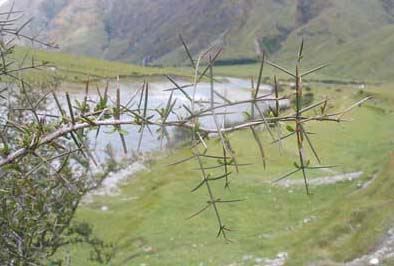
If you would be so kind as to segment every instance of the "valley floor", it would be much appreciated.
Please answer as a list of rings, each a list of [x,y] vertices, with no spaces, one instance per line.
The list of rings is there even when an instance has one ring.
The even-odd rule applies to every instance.
[[[242,168],[239,175],[231,176],[231,190],[224,189],[223,183],[219,182],[213,187],[215,196],[222,199],[246,199],[242,202],[219,206],[225,225],[234,230],[228,234],[232,243],[216,237],[217,227],[214,213],[210,210],[192,219],[185,219],[206,205],[207,197],[206,191],[189,192],[201,181],[194,161],[189,161],[182,165],[168,166],[174,162],[191,155],[187,147],[161,155],[146,164],[148,169],[133,175],[122,185],[117,195],[95,195],[91,202],[80,207],[76,220],[92,223],[98,236],[116,245],[116,255],[109,265],[127,265],[148,266],[165,265],[226,266],[245,265],[346,265],[360,265],[351,262],[369,253],[368,262],[390,237],[388,233],[394,226],[394,94],[389,86],[372,88],[363,91],[346,87],[333,88],[322,86],[314,90],[315,98],[327,96],[342,104],[338,108],[342,108],[368,94],[374,96],[373,100],[354,110],[348,117],[354,118],[353,122],[342,124],[313,123],[308,130],[317,134],[312,137],[325,164],[340,166],[329,172],[320,169],[309,173],[311,178],[333,176],[357,172],[361,175],[353,180],[340,180],[321,185],[311,183],[313,196],[307,196],[304,187],[290,183],[286,185],[273,185],[271,181],[292,169],[293,162],[298,157],[294,149],[297,141],[289,137],[283,144],[283,151],[279,154],[277,145],[270,145],[271,139],[265,131],[260,133],[266,144],[268,157],[267,170],[263,169],[252,135],[248,130],[229,135],[239,162],[253,165]],[[82,266],[97,265],[89,260],[89,248],[83,245],[75,245],[62,250],[57,256],[72,253],[72,265]],[[211,153],[219,152],[219,144],[214,138],[210,143]],[[381,265],[393,265],[393,258],[378,257]],[[301,179],[300,175],[291,180]]]

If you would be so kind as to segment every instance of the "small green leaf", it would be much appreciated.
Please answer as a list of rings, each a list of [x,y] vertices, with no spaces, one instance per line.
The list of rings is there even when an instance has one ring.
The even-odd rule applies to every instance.
[[[295,132],[294,128],[290,125],[287,125],[286,128],[289,132]]]

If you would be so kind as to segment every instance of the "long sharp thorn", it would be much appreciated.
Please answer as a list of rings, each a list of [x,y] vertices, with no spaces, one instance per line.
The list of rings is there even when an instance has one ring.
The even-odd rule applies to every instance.
[[[261,141],[254,127],[251,127],[251,129],[253,136],[255,140],[258,145],[261,157],[263,164],[265,170],[266,168],[266,163],[265,152]]]
[[[295,78],[296,76],[288,70],[272,62],[268,61],[265,62],[269,65],[270,65],[275,68],[282,71],[283,72]]]
[[[118,87],[117,91],[116,104],[116,119],[120,119],[121,108],[120,103],[120,90]],[[121,131],[121,125],[117,126],[117,129],[119,129],[119,135],[121,140],[124,153],[127,154],[128,152],[126,143],[124,135]]]
[[[173,166],[184,163],[191,160],[195,158],[194,154],[193,156],[189,157],[185,159],[180,160],[176,162],[170,164],[167,166]]]
[[[321,161],[318,155],[316,150],[313,145],[309,137],[307,132],[305,130],[302,125],[300,127],[302,131],[302,132],[306,139],[308,144],[312,151],[315,157],[319,164],[321,164]]]
[[[262,76],[264,68],[265,60],[265,51],[263,51],[263,54],[260,67],[259,74],[257,82],[256,91],[254,97],[255,100],[258,96],[260,87],[262,80]]]
[[[86,111],[87,107],[88,96],[89,92],[90,79],[89,75],[88,78],[86,82],[85,93],[84,99],[81,112],[83,115]]]
[[[143,117],[145,120],[147,115],[148,99],[148,95],[149,86],[147,82],[145,85],[144,108],[143,113]],[[143,137],[145,125],[145,122],[142,122],[140,138],[139,139],[137,150],[138,152],[140,151]]]
[[[70,134],[74,142],[78,148],[81,152],[82,155],[86,158],[87,158],[87,156],[84,151],[83,152],[82,146],[79,142],[77,138],[74,133],[75,132],[70,132]]]
[[[330,65],[328,64],[324,64],[320,66],[313,69],[302,74],[301,73],[301,77],[305,77],[306,76],[322,69]]]
[[[226,149],[223,147],[222,146],[223,151],[224,165],[223,163],[226,178],[225,181],[225,188],[230,189],[228,176],[229,176],[228,170],[227,155]]]
[[[356,107],[359,106],[367,101],[368,101],[373,98],[370,96],[368,97],[367,97],[359,101],[348,108],[344,111],[340,113],[339,114],[338,119],[340,119],[347,113]]]
[[[314,170],[319,169],[325,169],[336,168],[339,166],[335,165],[330,165],[326,166],[309,166],[304,168]]]
[[[196,191],[200,188],[206,183],[204,182],[208,182],[207,181],[206,179],[203,179],[198,185],[191,190],[191,192],[195,192]]]
[[[302,39],[302,40],[298,54],[298,63],[301,63],[301,61],[303,57],[304,40],[305,39]]]
[[[278,178],[273,181],[272,183],[277,183],[296,173],[297,173],[302,169],[297,169],[295,170],[290,172],[286,174],[285,175]]]
[[[74,116],[73,108],[72,106],[70,97],[68,92],[66,92],[66,98],[68,106],[71,119],[73,125],[75,125],[76,122]]]
[[[167,79],[176,86],[177,89],[191,102],[192,102],[192,98],[186,93],[184,89],[175,82],[175,80],[174,80],[169,76],[167,74]]]
[[[235,200],[221,200],[215,201],[218,203],[235,203],[245,201],[245,199],[237,199]]]
[[[197,212],[192,215],[188,217],[187,218],[187,219],[191,219],[199,215],[209,208],[211,205],[212,204],[207,204],[206,206]]]
[[[274,81],[275,99],[276,97],[275,104],[275,108],[276,106],[275,113],[275,117],[278,118],[280,114],[280,108],[279,97],[279,93],[278,84],[276,76],[274,76]],[[281,137],[282,139],[281,125],[279,121],[277,123],[276,121],[277,131],[278,141],[279,151],[281,154],[282,150],[282,144]]]
[[[307,175],[306,177],[305,167],[303,167],[301,168],[303,175],[304,181],[307,194],[307,195],[311,195],[309,188],[309,185]]]
[[[226,173],[222,175],[217,177],[213,177],[208,179],[210,181],[215,181],[220,180],[226,178],[232,174],[231,172],[227,173]]]
[[[196,67],[196,66],[190,51],[183,38],[181,34],[179,36],[180,41],[181,41],[183,46],[190,61],[193,68],[194,70]]]
[[[220,48],[213,58],[211,58],[210,62],[198,79],[198,81],[199,83],[206,74],[215,62],[216,60],[219,56],[223,50],[223,48]]]

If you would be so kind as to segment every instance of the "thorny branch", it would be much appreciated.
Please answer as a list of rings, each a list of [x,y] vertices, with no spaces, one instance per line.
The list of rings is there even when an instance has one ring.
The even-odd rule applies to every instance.
[[[55,159],[42,158],[37,166],[29,170],[29,175],[44,165],[50,166],[50,161],[69,157],[71,153],[80,152],[87,160],[95,162],[89,148],[85,141],[86,129],[95,129],[97,138],[102,127],[113,127],[120,137],[124,152],[128,151],[121,125],[131,125],[139,128],[140,135],[137,150],[141,147],[144,131],[152,126],[158,127],[161,141],[165,138],[169,138],[168,128],[185,128],[191,130],[191,149],[193,156],[177,163],[182,163],[193,159],[197,162],[201,180],[193,191],[206,187],[209,199],[204,209],[191,216],[194,217],[211,207],[214,211],[218,225],[218,235],[228,239],[226,233],[230,230],[223,221],[218,204],[232,204],[240,200],[220,200],[215,195],[211,184],[225,179],[225,187],[229,187],[232,168],[238,174],[240,166],[249,165],[239,163],[229,137],[230,133],[242,130],[251,130],[265,168],[268,163],[265,145],[258,130],[266,130],[280,147],[283,139],[296,136],[299,163],[295,163],[296,169],[277,179],[281,180],[299,172],[303,175],[307,194],[311,194],[306,170],[322,166],[312,166],[306,156],[304,146],[309,145],[319,165],[320,159],[306,129],[307,123],[312,121],[339,122],[347,121],[342,116],[369,99],[365,98],[342,111],[331,113],[321,107],[327,105],[328,99],[303,107],[303,91],[302,78],[325,67],[324,65],[300,74],[303,49],[303,42],[298,54],[298,62],[294,73],[283,67],[268,61],[262,55],[256,88],[251,85],[251,98],[247,100],[232,101],[215,89],[214,65],[222,50],[211,48],[201,53],[196,61],[192,56],[184,39],[180,37],[194,71],[194,78],[191,85],[180,86],[174,78],[167,77],[175,87],[169,90],[169,96],[165,107],[152,108],[149,103],[149,83],[145,82],[130,98],[125,105],[121,105],[121,89],[117,88],[116,99],[111,99],[108,93],[108,83],[103,94],[98,90],[100,96],[98,101],[87,100],[89,82],[87,82],[85,100],[81,103],[73,103],[66,93],[67,108],[63,108],[58,95],[52,91],[53,100],[58,108],[58,114],[41,112],[38,107],[38,103],[47,100],[49,94],[35,102],[28,93],[23,93],[27,107],[11,110],[32,115],[35,121],[27,125],[14,120],[12,115],[1,116],[1,138],[3,146],[3,154],[0,164],[1,171],[20,162],[27,156],[36,155],[51,148],[63,150]],[[259,96],[264,64],[267,64],[289,75],[295,81],[296,113],[280,112],[280,100],[289,99],[294,95],[279,96],[276,76],[274,80],[274,92]],[[219,111],[231,106],[249,104],[251,108],[248,120],[233,126],[219,123],[218,115],[229,113]],[[207,77],[210,82],[210,99],[206,102],[199,102],[195,99],[199,83]],[[223,155],[214,155],[206,139],[210,135],[218,135]],[[215,178],[208,172],[215,167],[205,165],[208,159],[214,159],[220,162],[217,167],[223,169],[224,173]],[[187,101],[179,108],[175,108],[177,102],[173,97],[176,90],[180,91]],[[282,123],[294,123],[295,127],[290,134],[282,136]],[[14,138],[20,140],[11,147],[7,145],[9,138],[7,131],[11,130],[17,134]],[[205,127],[200,123],[203,117],[213,119],[215,128]],[[78,148],[67,151],[63,143],[68,143],[70,138]],[[3,63],[4,70],[0,69],[0,74],[9,75],[13,70],[7,70]],[[310,110],[318,110],[321,114],[307,115]],[[269,106],[268,110],[261,110],[261,104]],[[13,32],[18,36],[25,37],[18,31]],[[272,131],[272,128],[277,129],[277,138]],[[187,92],[188,87],[193,89],[191,94]],[[21,83],[23,89],[25,83]]]

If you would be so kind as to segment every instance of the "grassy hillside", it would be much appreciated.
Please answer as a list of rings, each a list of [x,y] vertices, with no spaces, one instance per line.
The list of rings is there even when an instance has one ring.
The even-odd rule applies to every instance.
[[[270,184],[272,180],[289,170],[297,157],[295,139],[286,139],[282,153],[278,153],[278,147],[267,144],[268,168],[263,170],[251,133],[247,131],[235,133],[230,136],[239,162],[253,162],[236,176],[232,176],[231,191],[225,190],[220,182],[214,186],[215,195],[223,199],[245,199],[245,201],[229,206],[220,206],[224,223],[235,231],[230,233],[232,244],[216,238],[217,226],[211,210],[191,220],[185,219],[206,204],[207,196],[203,189],[195,193],[189,192],[200,180],[195,163],[191,161],[183,165],[167,166],[172,162],[190,156],[190,149],[184,148],[163,154],[151,161],[148,170],[131,177],[121,188],[121,194],[114,196],[96,196],[93,202],[80,207],[76,219],[91,223],[98,236],[116,245],[116,256],[110,265],[118,266],[129,265],[205,265],[258,265],[261,258],[274,258],[279,253],[286,252],[289,256],[287,265],[339,265],[372,251],[379,245],[380,239],[394,223],[394,153],[393,120],[394,106],[394,89],[386,81],[392,79],[394,36],[393,12],[394,8],[390,1],[319,0],[315,1],[271,0],[267,1],[251,0],[232,1],[218,0],[163,0],[157,1],[135,0],[95,0],[83,1],[43,0],[27,1],[18,3],[26,3],[41,19],[36,23],[47,30],[47,37],[58,39],[64,51],[126,62],[140,62],[144,59],[158,65],[185,65],[187,58],[177,36],[182,33],[194,56],[211,44],[225,47],[222,62],[230,64],[215,68],[215,75],[250,77],[250,73],[257,75],[257,64],[232,65],[233,60],[250,62],[256,59],[256,43],[267,51],[270,59],[284,66],[293,65],[300,40],[305,38],[305,70],[323,63],[330,63],[330,67],[309,78],[318,80],[371,81],[363,91],[352,85],[311,85],[316,98],[329,97],[340,103],[336,108],[344,108],[367,94],[374,96],[373,100],[354,110],[352,123],[334,124],[312,123],[308,130],[315,133],[313,139],[325,164],[340,165],[332,171],[317,170],[309,175],[313,178],[359,171],[364,172],[360,180],[321,186],[312,186],[313,196],[307,196],[302,186],[283,187]],[[89,78],[101,80],[105,78],[160,76],[167,74],[185,75],[188,71],[175,68],[146,67],[54,52],[16,48],[15,57],[21,59],[27,52],[37,60],[49,62],[43,73],[37,71],[29,72],[28,76],[36,81],[55,78],[69,82],[80,82]],[[88,260],[89,248],[81,244],[62,249],[56,256],[72,253],[72,265],[90,266],[97,265]],[[270,79],[277,73],[282,80],[287,77],[267,66],[264,75]],[[209,144],[219,153],[219,142],[213,138]],[[265,144],[271,142],[266,132],[259,132]],[[373,180],[368,187],[361,189],[361,185]],[[369,84],[382,81],[386,84],[381,86]]]
[[[23,47],[17,47],[15,50],[14,56],[19,63],[24,57],[29,58],[34,58],[36,65],[46,61],[48,65],[36,71],[29,71],[27,75],[37,81],[42,79],[45,80],[55,78],[61,81],[74,82],[79,82],[87,80],[88,76],[92,80],[101,80],[107,78],[114,79],[119,75],[122,79],[127,78],[162,77],[168,74],[187,76],[188,74],[186,70],[177,69],[168,67],[147,67],[95,58],[82,56],[76,56],[59,52],[25,48]],[[26,64],[31,64],[30,59],[26,60]]]
[[[192,170],[197,166],[193,162],[171,167],[167,165],[190,155],[188,149],[182,149],[151,163],[151,169],[132,177],[122,188],[121,195],[96,197],[93,203],[80,207],[77,219],[92,223],[98,235],[116,244],[117,256],[110,265],[256,265],[258,258],[273,258],[280,252],[288,252],[289,258],[288,265],[307,265],[312,261],[321,266],[351,260],[374,249],[377,245],[379,238],[394,222],[394,200],[392,189],[394,184],[393,129],[394,96],[391,86],[368,89],[366,93],[373,95],[374,100],[355,110],[351,115],[355,120],[342,126],[335,124],[313,124],[308,129],[317,134],[313,137],[326,164],[338,164],[337,173],[359,171],[365,172],[360,181],[346,182],[330,185],[313,187],[313,196],[308,197],[302,186],[284,188],[270,185],[270,181],[290,169],[295,155],[295,139],[285,141],[283,155],[278,155],[278,147],[268,145],[269,160],[268,169],[264,170],[259,162],[258,151],[249,132],[242,132],[230,135],[240,162],[254,162],[253,166],[244,168],[239,175],[232,177],[231,191],[224,190],[222,184],[217,184],[214,188],[216,196],[225,199],[245,199],[246,201],[230,206],[221,206],[224,223],[235,231],[230,234],[232,244],[216,238],[216,225],[213,213],[209,211],[191,220],[185,219],[205,204],[207,196],[204,190],[193,193],[189,192],[199,181],[198,172]],[[360,98],[360,91],[351,87],[323,87],[314,89],[315,96],[328,96],[346,105]],[[78,245],[65,250],[73,254],[73,265],[95,265],[87,261],[88,249],[84,246]],[[376,180],[365,189],[359,189],[357,183],[364,183],[374,176]],[[327,176],[336,174],[318,170],[313,176]],[[265,142],[269,142],[268,136],[261,132]],[[220,147],[215,139],[209,145]],[[108,206],[108,212],[101,211],[101,206]]]
[[[227,62],[246,62],[256,59],[256,47],[259,46],[267,51],[273,60],[283,63],[292,63],[302,37],[306,42],[305,58],[313,58],[313,62],[320,61],[334,63],[335,67],[329,73],[339,78],[356,79],[392,79],[388,69],[393,66],[392,47],[394,47],[393,38],[393,1],[381,0],[372,1],[330,0],[307,1],[303,0],[271,0],[267,1],[251,0],[232,1],[218,0],[193,0],[189,1],[173,0],[150,1],[144,0],[93,0],[81,2],[74,0],[37,0],[31,1],[21,0],[16,2],[19,9],[25,9],[36,18],[32,27],[43,29],[44,37],[57,41],[65,52],[136,63],[147,62],[170,65],[188,62],[178,37],[181,33],[189,45],[194,56],[211,45],[219,45],[225,48],[223,60]]]

